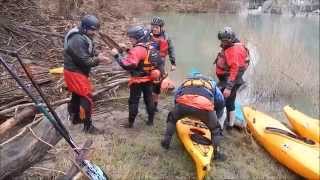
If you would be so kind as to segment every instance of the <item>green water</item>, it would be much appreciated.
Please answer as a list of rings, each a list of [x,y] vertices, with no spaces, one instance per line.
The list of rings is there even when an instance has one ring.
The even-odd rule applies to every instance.
[[[290,17],[274,15],[246,15],[224,14],[190,14],[168,13],[156,13],[165,19],[165,28],[174,43],[176,50],[177,66],[177,70],[169,75],[176,82],[180,83],[192,68],[199,69],[202,73],[216,77],[213,73],[213,62],[216,55],[220,50],[217,35],[219,30],[226,26],[231,26],[241,39],[245,39],[250,40],[253,35],[257,39],[270,36],[280,42],[290,46],[298,44],[300,48],[303,48],[307,56],[319,62],[319,16],[315,17],[298,17],[294,18]],[[298,100],[293,100],[286,102],[294,105],[298,108],[302,108],[303,111],[314,116],[320,116],[314,113],[319,111],[310,110],[313,105],[302,98]],[[146,15],[138,20],[144,22],[144,24],[148,24],[153,15]],[[289,58],[295,54],[291,53],[284,56]],[[292,53],[296,50],[292,48]]]

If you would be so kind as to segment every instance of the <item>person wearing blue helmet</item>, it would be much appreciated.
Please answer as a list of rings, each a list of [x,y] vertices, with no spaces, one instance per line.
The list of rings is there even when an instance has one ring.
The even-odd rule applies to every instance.
[[[150,34],[146,28],[142,26],[132,26],[127,31],[127,35],[133,46],[134,47],[128,50],[127,54],[120,53],[117,49],[112,49],[112,53],[117,63],[124,69],[130,72],[131,78],[130,76],[129,83],[130,93],[128,102],[129,104],[129,110],[128,123],[121,124],[124,128],[133,128],[134,122],[138,113],[139,101],[142,93],[146,107],[148,115],[148,119],[145,123],[149,126],[153,126],[154,116],[154,104],[152,96],[152,92],[153,82],[154,81],[160,78],[160,74],[162,61],[158,51],[152,48],[148,45]]]
[[[99,134],[103,132],[94,126],[91,118],[93,101],[92,100],[92,92],[91,83],[89,79],[89,75],[92,67],[97,66],[101,60],[110,61],[101,53],[97,53],[94,46],[93,39],[99,29],[100,25],[99,21],[96,16],[92,15],[85,15],[81,20],[80,25],[71,29],[66,35],[64,39],[64,49],[63,53],[64,57],[64,79],[68,89],[72,94],[71,100],[68,105],[69,119],[73,124],[81,123],[85,124],[83,129],[85,133],[95,134]]]
[[[163,138],[161,141],[161,146],[166,149],[169,149],[170,144],[173,134],[175,133],[177,121],[185,117],[192,117],[197,118],[204,122],[208,127],[211,133],[212,144],[214,147],[214,152],[215,154],[214,159],[223,161],[227,158],[221,151],[219,147],[220,142],[222,137],[222,130],[219,123],[218,119],[222,117],[223,113],[224,105],[224,98],[221,92],[214,81],[207,77],[199,73],[194,73],[184,81],[177,90],[175,94],[175,104],[174,108],[170,111],[167,117],[167,125],[165,133]]]

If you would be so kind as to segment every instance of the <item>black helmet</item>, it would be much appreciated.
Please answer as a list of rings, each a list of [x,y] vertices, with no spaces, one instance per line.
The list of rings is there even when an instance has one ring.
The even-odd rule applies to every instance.
[[[96,16],[92,15],[85,15],[81,20],[81,26],[80,24],[81,28],[85,31],[90,30],[98,30],[100,28],[100,24],[99,21]]]
[[[231,27],[226,27],[222,30],[224,31],[219,31],[218,35],[218,39],[221,41],[222,40],[226,40],[230,42],[234,42],[235,38],[236,40],[236,36],[235,34],[232,30]]]
[[[154,17],[151,22],[151,25],[157,25],[161,27],[165,26],[164,25],[164,20],[157,16],[158,17]]]
[[[147,30],[142,26],[132,26],[134,27],[130,27],[127,31],[127,33],[128,37],[133,38],[137,40],[139,42],[145,39],[147,39],[149,33],[148,30]]]

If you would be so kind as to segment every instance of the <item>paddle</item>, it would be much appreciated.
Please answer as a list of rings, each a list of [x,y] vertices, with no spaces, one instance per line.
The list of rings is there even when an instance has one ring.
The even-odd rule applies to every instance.
[[[112,48],[116,48],[119,52],[120,54],[127,50],[122,47],[117,43],[110,37],[107,35],[103,33],[99,32],[99,34],[102,40],[112,49]]]
[[[14,73],[6,63],[0,55],[0,61],[1,63],[9,73],[16,81],[19,85],[31,99],[36,105],[37,109],[45,115],[45,116],[53,126],[72,148],[78,156],[80,152],[78,147],[72,139],[66,128],[64,126],[60,119],[55,112],[48,102],[41,90],[33,80],[31,76],[26,69],[23,64],[21,60],[16,52],[12,52],[14,53],[10,54],[17,58],[19,62],[23,68],[29,79],[39,94],[44,103],[44,105],[41,104],[40,101],[35,98],[30,91],[23,83],[19,77]],[[78,165],[79,165],[86,176],[92,180],[107,180],[108,178],[106,174],[99,167],[87,160],[80,160]],[[49,111],[44,107],[46,106],[48,107]]]

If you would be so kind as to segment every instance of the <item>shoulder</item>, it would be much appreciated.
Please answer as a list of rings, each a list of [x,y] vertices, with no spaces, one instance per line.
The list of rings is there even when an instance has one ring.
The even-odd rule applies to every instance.
[[[74,33],[73,35],[72,33],[68,41],[71,43],[75,43],[84,44],[88,43],[86,38],[84,37],[79,33]]]
[[[147,47],[141,45],[137,45],[131,49],[130,48],[130,52],[129,50],[130,54],[140,56],[146,56],[147,52]]]

